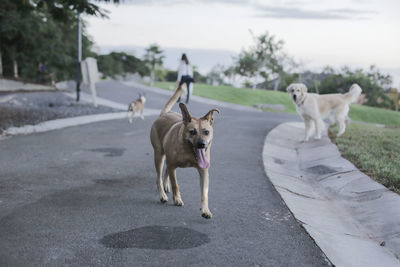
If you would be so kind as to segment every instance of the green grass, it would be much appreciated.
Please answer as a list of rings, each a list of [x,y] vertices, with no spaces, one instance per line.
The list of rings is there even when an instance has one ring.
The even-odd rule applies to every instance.
[[[278,92],[266,90],[256,90],[241,88],[236,88],[229,86],[213,86],[205,84],[200,84],[196,83],[194,87],[194,95],[196,95],[221,101],[238,104],[249,106],[253,106],[255,104],[282,104],[285,108],[285,112],[291,113],[295,113],[295,107],[288,94],[284,92]],[[352,120],[394,126],[400,126],[400,112],[372,107],[357,105],[351,105],[349,115]],[[160,88],[171,90],[174,90],[175,83],[171,82],[156,82],[154,85]]]
[[[362,171],[377,181],[394,191],[400,194],[400,129],[396,129],[377,127],[370,125],[355,123],[351,123],[347,128],[345,134],[338,138],[331,137],[336,144],[343,156],[354,164]],[[330,130],[337,132],[336,126]]]
[[[200,84],[196,83],[194,86],[194,95],[196,95],[221,101],[249,106],[256,104],[280,104],[285,106],[285,111],[291,113],[295,113],[295,107],[288,94],[281,92],[270,91],[264,90],[256,90],[240,88],[236,88],[229,86],[213,86],[205,84]],[[170,90],[174,90],[175,83],[167,82],[156,82],[154,85],[157,87]]]
[[[400,112],[396,112],[396,111],[378,108],[367,106],[355,105],[351,105],[349,116],[352,120],[372,123],[376,123],[391,126],[400,126]]]

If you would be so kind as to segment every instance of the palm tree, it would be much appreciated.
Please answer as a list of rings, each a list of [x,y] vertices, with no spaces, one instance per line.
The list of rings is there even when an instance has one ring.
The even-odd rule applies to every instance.
[[[150,84],[152,87],[155,77],[155,67],[158,65],[162,66],[163,62],[163,60],[165,57],[163,54],[163,52],[157,44],[151,44],[147,49],[146,47],[146,52],[144,56],[145,61],[150,65],[151,73],[151,80]]]

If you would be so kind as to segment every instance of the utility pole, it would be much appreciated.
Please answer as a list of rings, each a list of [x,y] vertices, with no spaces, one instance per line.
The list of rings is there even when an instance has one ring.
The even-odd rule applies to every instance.
[[[3,75],[3,71],[2,60],[1,49],[0,52],[0,77],[4,76]]]
[[[79,102],[80,98],[80,91],[81,71],[82,51],[82,43],[81,24],[81,20],[79,11],[77,11],[77,60],[76,79],[76,93],[77,93],[76,97],[76,101]]]

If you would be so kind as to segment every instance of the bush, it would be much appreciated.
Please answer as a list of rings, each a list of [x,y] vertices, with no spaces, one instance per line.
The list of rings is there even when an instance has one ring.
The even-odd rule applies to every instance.
[[[174,71],[168,70],[165,77],[165,81],[171,82],[175,82],[177,79],[177,71]]]
[[[99,70],[105,77],[109,77],[114,78],[119,75],[125,76],[128,73],[138,73],[142,76],[149,75],[150,71],[149,69],[143,61],[136,57],[128,54],[124,52],[113,52],[107,55],[101,55],[97,56],[98,66]]]
[[[319,93],[323,94],[334,93],[347,93],[352,84],[357,83],[362,89],[367,99],[366,105],[387,108],[393,107],[392,101],[384,92],[384,88],[381,86],[388,85],[391,81],[391,77],[388,75],[382,75],[373,67],[367,72],[360,69],[353,71],[344,67],[340,73],[335,73],[332,69],[328,69],[325,73],[326,77],[320,81],[318,88]],[[310,91],[316,91],[315,86],[310,86]]]
[[[207,77],[200,74],[198,71],[194,70],[193,74],[195,83],[206,83],[207,81]]]

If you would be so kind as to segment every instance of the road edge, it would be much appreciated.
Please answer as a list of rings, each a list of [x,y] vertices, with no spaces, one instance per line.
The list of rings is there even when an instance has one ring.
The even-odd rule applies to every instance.
[[[303,143],[304,123],[294,122],[280,124],[268,133],[264,141],[263,152],[264,171],[291,212],[333,264],[337,266],[399,266],[400,222],[400,214],[395,212],[400,205],[400,197],[383,186],[377,183],[361,172],[351,163],[342,158],[336,146],[325,136],[320,140]]]

